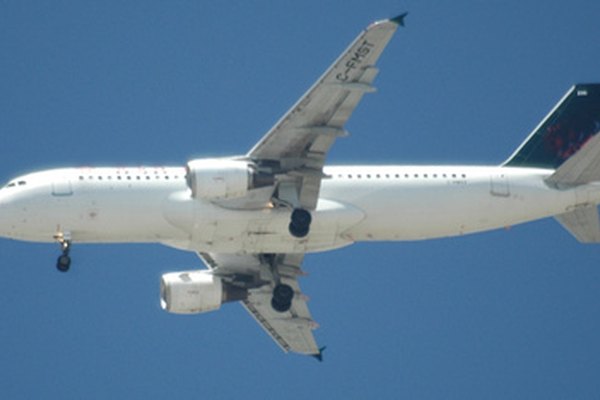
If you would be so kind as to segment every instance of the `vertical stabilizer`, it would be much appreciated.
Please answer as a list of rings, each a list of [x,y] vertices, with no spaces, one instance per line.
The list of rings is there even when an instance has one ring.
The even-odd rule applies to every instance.
[[[573,86],[516,151],[503,165],[509,167],[525,167],[555,169],[554,173],[545,180],[547,184],[559,190],[600,181],[600,110],[600,84],[578,84]],[[597,206],[593,203],[575,209],[569,212],[555,216],[556,220],[578,240],[583,243],[600,243],[600,221]]]
[[[558,168],[567,160],[574,155],[594,136],[600,131],[600,84],[579,84],[573,86],[539,125],[534,130],[526,140],[506,162],[503,166],[516,167],[529,167],[554,169]]]

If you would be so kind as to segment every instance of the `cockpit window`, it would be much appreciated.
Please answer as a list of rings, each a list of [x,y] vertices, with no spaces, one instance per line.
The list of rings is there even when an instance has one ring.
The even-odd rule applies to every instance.
[[[18,186],[23,186],[27,184],[27,182],[22,180],[20,181],[13,181],[8,183],[5,187],[6,188],[12,188]]]

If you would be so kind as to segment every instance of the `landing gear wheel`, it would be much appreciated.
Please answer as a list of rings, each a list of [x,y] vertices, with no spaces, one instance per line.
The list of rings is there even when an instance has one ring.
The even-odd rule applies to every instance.
[[[56,266],[59,271],[63,272],[67,272],[70,268],[71,260],[70,256],[64,254],[58,257]]]
[[[291,221],[289,225],[289,231],[291,235],[298,238],[302,238],[308,235],[310,229],[310,225],[312,221],[312,217],[309,211],[304,209],[298,208],[294,209],[291,215]]]
[[[70,234],[66,233],[58,232],[54,237],[59,243],[61,247],[62,254],[58,258],[56,264],[56,268],[61,272],[67,272],[70,268],[71,263],[71,259],[69,255],[71,246]]]
[[[278,312],[284,312],[288,311],[291,307],[292,302],[294,295],[294,291],[292,287],[286,284],[278,284],[273,291],[273,296],[271,302],[273,309]]]

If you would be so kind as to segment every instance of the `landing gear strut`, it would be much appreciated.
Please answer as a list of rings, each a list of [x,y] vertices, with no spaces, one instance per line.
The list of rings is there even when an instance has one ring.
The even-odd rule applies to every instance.
[[[69,270],[71,263],[71,259],[69,255],[70,251],[71,244],[71,240],[65,237],[66,236],[61,234],[56,236],[56,238],[60,244],[62,252],[62,254],[58,257],[56,265],[57,269],[61,272],[66,272]]]
[[[312,219],[310,212],[301,208],[297,208],[292,211],[291,217],[291,221],[289,225],[289,231],[294,237],[301,238],[305,237],[309,232]]]
[[[276,285],[273,291],[273,296],[271,302],[273,309],[280,313],[288,311],[291,308],[292,300],[294,296],[294,291],[292,287],[286,284],[280,284]]]

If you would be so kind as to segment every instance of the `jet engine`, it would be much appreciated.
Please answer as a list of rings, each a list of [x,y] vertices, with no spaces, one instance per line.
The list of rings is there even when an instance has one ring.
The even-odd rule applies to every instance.
[[[185,314],[202,313],[216,310],[220,308],[221,304],[226,302],[242,300],[247,297],[247,290],[229,284],[225,282],[219,277],[214,275],[209,270],[201,270],[197,271],[189,271],[169,273],[162,275],[161,280],[161,307],[168,312],[179,314]]]
[[[192,197],[211,201],[216,200],[234,199],[245,196],[249,190],[267,186],[274,184],[274,179],[272,175],[258,172],[256,167],[253,163],[249,161],[229,159],[199,159],[188,162],[186,167],[187,171],[187,182],[192,192]]]

